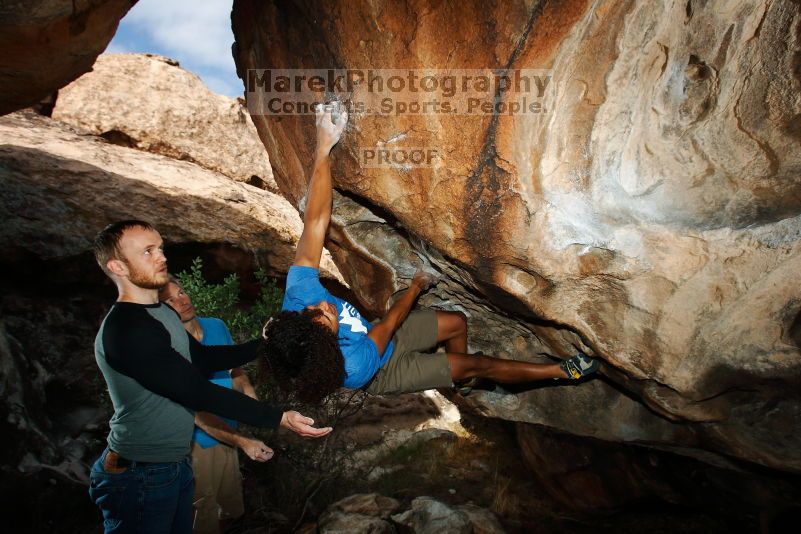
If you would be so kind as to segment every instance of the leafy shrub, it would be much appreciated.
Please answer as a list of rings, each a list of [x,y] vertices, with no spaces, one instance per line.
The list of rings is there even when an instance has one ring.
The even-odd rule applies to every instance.
[[[242,343],[260,335],[262,327],[267,319],[280,311],[284,292],[268,277],[263,269],[256,270],[255,276],[260,288],[259,295],[255,303],[248,308],[240,305],[240,285],[238,276],[234,274],[229,275],[219,284],[210,283],[202,276],[202,261],[199,257],[194,259],[189,270],[175,274],[191,300],[198,316],[216,317],[222,320],[228,327],[236,343]]]

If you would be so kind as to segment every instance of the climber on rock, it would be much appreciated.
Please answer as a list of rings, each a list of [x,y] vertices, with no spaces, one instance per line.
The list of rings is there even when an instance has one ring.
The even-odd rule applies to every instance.
[[[500,383],[525,383],[548,379],[577,379],[597,371],[600,362],[581,353],[558,364],[542,364],[509,360],[467,353],[467,328],[465,315],[459,312],[425,309],[411,312],[417,298],[432,282],[431,274],[419,273],[379,322],[370,325],[352,304],[329,293],[319,282],[319,266],[332,209],[332,186],[329,153],[339,140],[347,122],[347,112],[336,103],[316,108],[317,140],[314,165],[305,207],[304,226],[294,261],[288,272],[282,312],[266,324],[263,330],[263,351],[266,368],[282,389],[294,393],[301,402],[317,403],[339,388],[363,389],[372,394],[394,394],[453,386],[456,381],[483,378]],[[445,352],[423,353],[441,343],[445,345]]]

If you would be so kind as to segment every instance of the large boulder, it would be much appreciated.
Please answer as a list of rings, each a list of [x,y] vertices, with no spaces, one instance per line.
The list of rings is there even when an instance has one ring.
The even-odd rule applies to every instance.
[[[725,4],[692,2],[495,2],[491,9],[480,0],[458,3],[305,2],[301,4],[236,0],[232,16],[236,59],[256,128],[269,151],[277,184],[294,205],[302,207],[313,152],[314,120],[303,114],[275,115],[253,69],[402,68],[423,76],[423,69],[493,69],[512,76],[517,69],[538,69],[548,84],[542,113],[372,113],[353,104],[373,96],[364,82],[345,94],[321,91],[310,99],[338,98],[352,103],[351,124],[334,153],[335,209],[328,247],[365,308],[380,313],[393,293],[405,285],[418,264],[429,264],[445,275],[424,303],[466,311],[471,322],[471,347],[518,359],[558,359],[582,349],[604,360],[604,379],[570,388],[540,387],[514,395],[478,394],[471,403],[490,414],[615,441],[673,447],[700,458],[727,456],[794,473],[801,473],[801,286],[793,281],[801,266],[801,80],[797,69],[799,13],[797,1],[734,0]],[[365,148],[435,147],[438,164],[365,166]],[[481,103],[510,104],[518,92],[490,91]]]
[[[464,534],[469,534],[473,531],[469,516],[465,513],[431,497],[422,496],[414,499],[409,510],[392,516],[393,521],[405,526],[416,534],[433,534],[445,532]]]
[[[52,117],[120,144],[195,163],[205,168],[225,175],[234,180],[277,191],[268,156],[242,101],[211,92],[196,75],[181,68],[176,61],[165,57],[148,54],[104,54],[99,56],[91,71],[59,91]]]
[[[395,499],[374,493],[352,495],[330,505],[318,520],[318,530],[322,533],[376,533],[395,532],[396,528],[389,520],[401,526],[401,531],[407,531],[419,534],[431,534],[443,532],[486,534],[501,534],[505,531],[495,515],[488,510],[472,504],[452,506],[430,497],[424,496],[413,499],[408,510],[397,513],[401,507],[401,503]]]
[[[343,533],[363,533],[368,534],[393,533],[397,531],[389,521],[390,516],[400,508],[401,504],[395,499],[374,493],[352,495],[330,505],[318,520],[319,532],[328,534]]]
[[[194,164],[115,145],[100,138],[83,133],[52,119],[28,112],[18,112],[0,118],[0,170],[3,186],[0,190],[0,212],[4,221],[0,234],[0,242],[6,251],[5,264],[32,260],[57,261],[89,253],[95,233],[112,221],[133,218],[147,219],[159,229],[168,244],[223,245],[249,256],[274,276],[284,275],[291,264],[302,227],[298,214],[285,199],[268,191],[233,181],[224,175],[207,170]],[[325,253],[321,269],[328,278],[339,279],[338,270]]]
[[[397,531],[390,522],[379,518],[358,514],[348,514],[337,511],[326,514],[320,521],[316,532],[323,534],[393,534]]]
[[[0,115],[35,104],[52,93],[91,69],[96,58],[106,47],[114,35],[120,20],[136,2],[136,0],[16,0],[4,2],[0,5]]]
[[[356,494],[349,496],[334,503],[329,507],[327,511],[336,511],[348,514],[359,514],[387,519],[400,508],[401,504],[395,499],[374,493],[367,494]]]

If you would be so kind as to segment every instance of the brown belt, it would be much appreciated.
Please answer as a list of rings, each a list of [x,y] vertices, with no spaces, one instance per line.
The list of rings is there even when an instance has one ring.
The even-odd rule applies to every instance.
[[[119,474],[124,472],[134,464],[141,466],[151,465],[156,462],[147,462],[130,460],[121,456],[116,452],[110,449],[109,450],[104,460],[103,467],[107,473],[115,474]]]

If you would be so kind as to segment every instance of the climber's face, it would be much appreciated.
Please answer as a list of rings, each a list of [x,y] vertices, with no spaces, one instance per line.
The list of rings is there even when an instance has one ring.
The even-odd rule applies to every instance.
[[[317,316],[314,320],[329,329],[336,334],[338,331],[339,325],[336,308],[334,305],[326,301],[322,301],[315,305],[310,305],[306,307],[306,309],[315,310],[320,310],[321,314]]]

